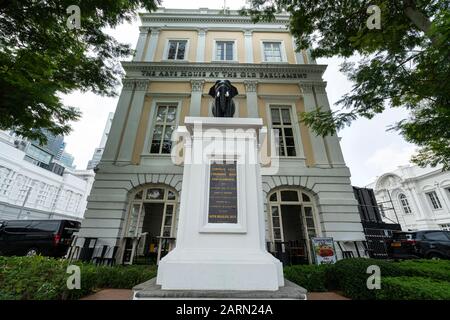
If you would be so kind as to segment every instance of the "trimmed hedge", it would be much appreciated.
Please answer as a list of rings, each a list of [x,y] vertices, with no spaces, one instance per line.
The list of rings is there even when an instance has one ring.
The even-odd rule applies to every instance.
[[[402,272],[393,263],[382,260],[359,258],[353,259],[346,259],[338,261],[330,271],[332,273],[329,277],[331,281],[328,286],[332,288],[341,290],[346,297],[359,300],[362,299],[375,299],[375,290],[369,290],[367,287],[367,279],[371,275],[367,273],[367,268],[372,265],[380,266],[381,277],[399,276],[403,275]]]
[[[380,299],[412,299],[441,299],[445,292],[450,291],[450,261],[440,260],[412,260],[397,262],[373,259],[356,258],[340,260],[334,265],[319,266],[309,265],[285,267],[285,278],[298,284],[311,292],[334,290],[340,291],[349,298],[357,300]],[[372,265],[380,266],[381,278],[381,290],[368,290],[367,285],[367,279],[371,274],[367,274],[367,268]],[[389,292],[397,289],[399,295],[395,292]],[[403,284],[402,289],[397,288]]]
[[[69,264],[67,260],[49,258],[40,256],[35,257],[0,257],[0,300],[55,300],[78,299],[91,293],[100,288],[113,288],[130,289],[134,286],[150,279],[156,276],[156,266],[116,266],[112,267],[95,265],[76,262],[75,264],[80,267],[81,277],[81,290],[68,290],[66,282],[70,274],[65,273]]]
[[[450,282],[450,260],[407,260],[395,263],[395,265],[399,268],[401,273],[406,276],[415,276],[445,281]]]
[[[381,300],[450,300],[450,283],[445,281],[439,281],[427,278],[419,277],[387,277],[382,279],[381,290],[374,290],[376,299]]]
[[[314,265],[295,265],[293,266],[289,266],[284,268],[284,275],[286,279],[291,281],[300,285],[309,291],[316,292],[320,292],[327,291],[327,285],[328,281],[329,269],[333,266],[326,265],[322,265],[318,266]]]

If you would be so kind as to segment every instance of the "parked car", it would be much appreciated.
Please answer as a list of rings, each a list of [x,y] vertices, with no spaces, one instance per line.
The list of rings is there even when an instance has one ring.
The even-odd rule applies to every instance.
[[[430,259],[434,258],[445,259],[450,259],[450,231],[436,230],[429,230],[427,231],[403,232],[394,232],[392,239],[388,245],[388,251],[391,258],[397,259],[426,258]]]
[[[11,220],[9,221],[0,221],[0,255],[14,255],[19,256],[40,254],[53,257],[63,257],[66,253],[71,244],[73,233],[79,230],[80,226],[80,222],[68,220]]]

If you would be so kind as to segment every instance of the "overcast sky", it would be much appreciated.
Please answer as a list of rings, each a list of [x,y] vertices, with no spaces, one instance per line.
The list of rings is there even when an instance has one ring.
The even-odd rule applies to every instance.
[[[346,128],[339,132],[339,136],[342,137],[341,144],[346,162],[352,173],[352,184],[356,186],[363,186],[373,181],[375,177],[387,171],[394,170],[400,165],[405,165],[409,163],[409,158],[416,148],[394,132],[386,132],[387,127],[406,116],[405,111],[399,109],[387,111],[371,120],[361,119],[354,122],[350,128]],[[99,145],[106,120],[109,112],[114,112],[119,98],[108,98],[89,93],[75,92],[62,98],[66,104],[79,108],[82,112],[81,120],[72,124],[73,130],[65,139],[67,146],[66,150],[74,156],[77,169],[85,169],[88,162],[91,158],[95,148]],[[352,85],[339,70],[339,66],[342,60],[337,58],[330,59],[318,59],[317,63],[329,65],[324,77],[327,82],[327,91],[332,108],[336,108],[335,103],[347,92],[351,90]],[[130,44],[135,47],[139,33],[139,23],[137,19],[134,23],[123,25],[114,30],[107,31],[121,42]],[[169,8],[198,8],[202,7],[215,8],[223,8],[224,0],[198,0],[190,2],[175,0],[164,0],[162,6]],[[245,1],[241,0],[226,0],[226,5],[231,9],[240,9]]]

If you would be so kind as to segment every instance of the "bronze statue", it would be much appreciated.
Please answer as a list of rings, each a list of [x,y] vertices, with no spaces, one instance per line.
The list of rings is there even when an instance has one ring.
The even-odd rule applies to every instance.
[[[238,91],[236,87],[232,86],[230,80],[218,80],[213,87],[210,88],[209,93],[215,100],[212,110],[214,117],[233,117],[235,112],[235,105],[232,99],[237,95],[238,95]]]

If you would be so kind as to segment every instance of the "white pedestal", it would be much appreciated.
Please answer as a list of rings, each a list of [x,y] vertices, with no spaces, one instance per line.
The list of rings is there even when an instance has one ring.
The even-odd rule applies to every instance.
[[[160,261],[158,270],[157,283],[164,290],[265,290],[274,291],[285,285],[284,281],[281,262],[267,252],[265,244],[265,227],[258,148],[258,136],[263,123],[261,118],[214,118],[186,117],[185,122],[186,127],[179,127],[179,133],[184,134],[184,170],[176,248]],[[217,208],[218,198],[217,193],[210,197],[210,178],[211,164],[216,171],[219,165],[213,164],[221,161],[232,165],[226,172],[231,175],[236,172],[236,180],[231,179],[228,185],[234,185],[237,196],[235,215],[229,204],[234,202],[233,197],[224,206],[228,208],[225,214]],[[220,169],[218,174],[213,177],[213,184],[220,175]],[[232,169],[236,162],[236,171]],[[213,192],[217,185],[213,185]],[[212,207],[210,211],[210,198]]]

